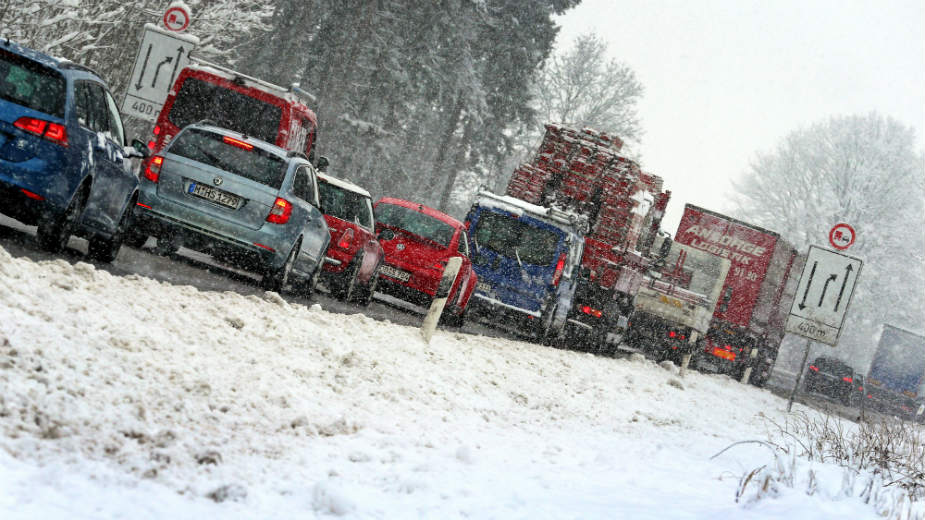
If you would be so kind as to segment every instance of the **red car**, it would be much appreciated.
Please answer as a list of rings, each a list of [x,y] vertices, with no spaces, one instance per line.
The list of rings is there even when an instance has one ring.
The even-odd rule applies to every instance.
[[[378,271],[384,256],[384,251],[374,235],[375,224],[370,194],[364,189],[349,182],[318,172],[318,177],[321,208],[331,234],[331,240],[326,255],[322,273],[323,280],[333,295],[345,301],[355,301],[364,306],[369,304],[378,283]]]
[[[467,306],[476,284],[477,279],[469,255],[469,246],[464,225],[459,221],[437,210],[420,204],[393,198],[383,198],[375,203],[376,230],[379,241],[385,251],[385,261],[381,267],[379,290],[418,305],[428,306],[433,298],[448,258],[462,256],[463,263],[456,281],[449,294],[441,320],[446,324],[458,327],[464,323]]]

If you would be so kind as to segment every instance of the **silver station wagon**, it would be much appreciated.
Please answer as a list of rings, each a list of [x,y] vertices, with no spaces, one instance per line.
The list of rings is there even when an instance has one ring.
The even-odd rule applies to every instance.
[[[160,154],[149,158],[144,169],[132,230],[128,239],[138,245],[149,235],[156,237],[158,253],[171,255],[181,246],[211,254],[217,259],[263,273],[262,286],[268,290],[281,291],[290,281],[298,291],[309,295],[314,291],[330,238],[328,227],[319,208],[319,191],[315,169],[304,156],[242,134],[203,123],[185,127]]]

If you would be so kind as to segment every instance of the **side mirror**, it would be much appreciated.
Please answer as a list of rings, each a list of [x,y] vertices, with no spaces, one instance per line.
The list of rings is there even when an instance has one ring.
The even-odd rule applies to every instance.
[[[145,143],[140,140],[136,138],[131,141],[131,147],[125,147],[125,155],[130,158],[140,158],[145,159],[150,156],[150,152],[148,148]]]
[[[317,162],[317,167],[316,165],[317,170],[322,172],[326,171],[326,170],[330,163],[326,156],[320,156]]]
[[[391,240],[395,238],[395,233],[390,229],[384,229],[378,234],[377,239],[381,241],[387,241]]]

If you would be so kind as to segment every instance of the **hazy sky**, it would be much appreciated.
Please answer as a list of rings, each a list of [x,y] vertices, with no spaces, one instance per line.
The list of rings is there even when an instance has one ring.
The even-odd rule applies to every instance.
[[[641,148],[643,169],[662,176],[673,195],[662,228],[675,233],[685,202],[720,211],[729,209],[730,180],[742,174],[757,151],[772,151],[788,132],[834,115],[865,113],[875,110],[916,128],[919,149],[925,148],[922,131],[925,119],[925,0],[852,1],[848,0],[587,0],[560,19],[559,45],[568,45],[578,35],[591,30],[608,40],[610,55],[632,67],[647,91],[639,106],[644,135]]]

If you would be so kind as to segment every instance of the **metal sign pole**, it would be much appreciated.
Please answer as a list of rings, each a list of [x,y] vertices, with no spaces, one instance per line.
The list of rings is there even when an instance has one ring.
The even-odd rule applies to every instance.
[[[792,390],[789,397],[787,409],[787,413],[791,412],[794,398],[802,378],[802,375],[805,369],[812,341],[811,339],[807,338],[805,349],[801,364]]]

